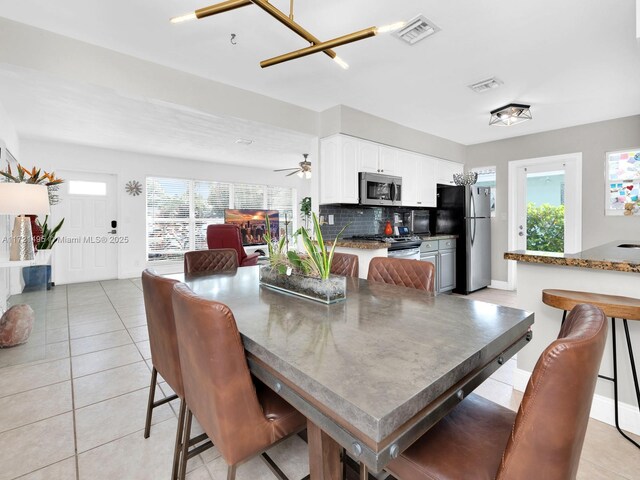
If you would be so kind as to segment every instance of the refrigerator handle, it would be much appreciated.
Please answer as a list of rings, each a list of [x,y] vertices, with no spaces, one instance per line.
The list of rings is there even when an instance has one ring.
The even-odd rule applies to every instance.
[[[476,225],[476,221],[477,221],[476,217],[473,217],[472,221],[473,221],[471,228],[471,239],[470,237],[471,242],[471,246],[473,246],[475,241]]]
[[[476,214],[475,201],[473,193],[473,186],[471,186],[469,191],[470,195],[470,217],[476,217]]]

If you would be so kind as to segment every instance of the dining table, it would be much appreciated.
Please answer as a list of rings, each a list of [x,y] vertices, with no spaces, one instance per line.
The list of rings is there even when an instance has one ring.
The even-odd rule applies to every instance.
[[[341,456],[344,451],[361,466],[361,479],[377,473],[435,424],[532,339],[533,313],[451,295],[438,295],[420,290],[348,277],[346,299],[333,304],[326,304],[271,289],[259,281],[259,265],[227,272],[194,276],[179,274],[169,276],[185,283],[199,296],[226,304],[233,313],[246,350],[248,364],[252,373],[307,417],[310,480],[337,480],[342,478]]]

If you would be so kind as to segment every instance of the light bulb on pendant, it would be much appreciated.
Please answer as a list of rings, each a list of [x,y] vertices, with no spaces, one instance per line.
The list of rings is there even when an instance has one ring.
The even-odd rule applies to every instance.
[[[302,170],[298,172],[297,175],[298,177],[302,179],[303,177],[304,179],[304,173]]]
[[[195,12],[192,12],[179,16],[174,17],[170,19],[170,22],[175,24],[176,23],[181,23],[186,21],[193,20],[197,18]]]
[[[380,27],[376,27],[376,32],[377,34],[393,32],[402,28],[406,25],[406,22],[401,21],[403,22],[398,22]]]
[[[346,70],[349,69],[349,64],[348,64],[342,59],[338,56],[337,56],[333,58],[334,63],[335,62],[341,67]]]
[[[308,171],[304,172],[304,178],[307,179],[311,179],[311,171]]]

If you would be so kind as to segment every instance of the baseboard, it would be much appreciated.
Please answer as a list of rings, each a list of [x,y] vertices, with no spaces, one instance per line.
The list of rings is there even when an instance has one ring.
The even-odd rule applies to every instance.
[[[510,286],[508,282],[493,280],[492,280],[490,286],[489,284],[489,288],[504,290],[513,290]]]
[[[614,399],[598,394],[594,394],[590,413],[590,417],[613,426],[615,425],[614,410]],[[640,410],[635,405],[619,402],[619,421],[622,429],[640,436]],[[513,377],[513,388],[521,392],[525,390],[531,374],[524,370],[516,368]]]

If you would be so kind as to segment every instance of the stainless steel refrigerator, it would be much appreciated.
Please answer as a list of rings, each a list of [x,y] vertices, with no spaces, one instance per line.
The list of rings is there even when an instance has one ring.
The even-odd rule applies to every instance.
[[[456,254],[456,293],[467,294],[485,287],[491,283],[491,248],[490,191],[489,187],[438,185],[438,192],[436,223],[436,233],[445,234],[458,234],[458,238]]]

